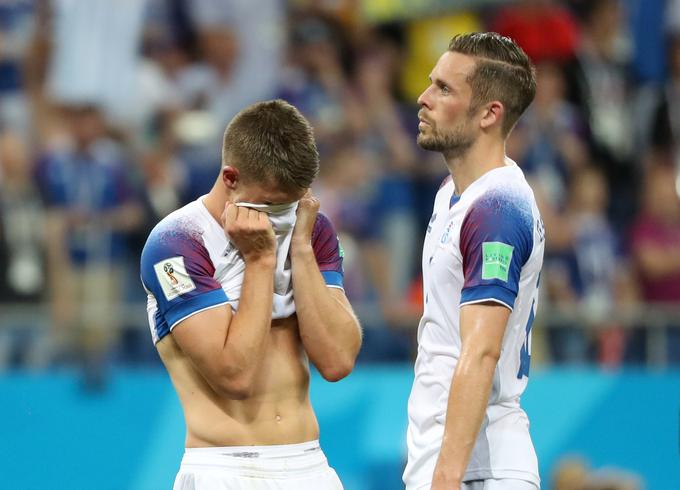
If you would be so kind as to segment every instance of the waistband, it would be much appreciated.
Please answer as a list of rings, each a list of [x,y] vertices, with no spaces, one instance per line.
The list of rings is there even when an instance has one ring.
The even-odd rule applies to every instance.
[[[181,464],[181,470],[194,471],[202,469],[222,469],[241,475],[280,478],[321,471],[328,469],[327,460],[317,440],[303,443],[286,445],[210,447],[204,448],[186,448]]]

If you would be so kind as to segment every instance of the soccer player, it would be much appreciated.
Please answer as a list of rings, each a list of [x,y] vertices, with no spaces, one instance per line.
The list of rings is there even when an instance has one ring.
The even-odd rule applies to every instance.
[[[361,342],[360,327],[343,290],[342,251],[329,219],[318,213],[319,202],[307,191],[318,172],[319,159],[310,124],[294,107],[278,99],[249,106],[234,117],[225,131],[222,153],[222,167],[214,186],[206,195],[167,216],[151,232],[141,256],[142,280],[148,295],[148,316],[153,340],[181,401],[187,428],[185,452],[174,489],[278,489],[311,490],[342,489],[342,485],[318,445],[318,424],[309,400],[309,358],[326,380],[336,381],[351,373]]]
[[[403,477],[407,490],[441,489],[530,490],[539,488],[537,461],[529,433],[527,416],[520,406],[520,397],[528,381],[530,354],[530,333],[535,314],[544,247],[544,231],[533,194],[518,166],[505,155],[505,139],[535,95],[534,69],[524,52],[509,39],[494,33],[475,33],[454,37],[430,74],[430,84],[420,97],[418,145],[427,150],[442,152],[450,174],[439,189],[425,239],[422,260],[425,306],[418,330],[418,353],[415,365],[415,377],[408,405],[408,460]]]

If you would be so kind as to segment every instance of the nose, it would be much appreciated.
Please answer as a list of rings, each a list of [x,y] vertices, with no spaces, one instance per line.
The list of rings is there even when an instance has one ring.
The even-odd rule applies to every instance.
[[[429,87],[423,91],[420,95],[417,100],[418,105],[425,107],[429,109],[432,109],[429,97],[429,91],[430,87]]]

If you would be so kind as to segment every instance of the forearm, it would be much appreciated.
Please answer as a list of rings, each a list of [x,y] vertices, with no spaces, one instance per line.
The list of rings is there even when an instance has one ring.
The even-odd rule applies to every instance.
[[[301,339],[309,358],[327,380],[335,381],[341,379],[351,372],[361,344],[361,331],[357,320],[350,307],[334,296],[326,285],[317,265],[311,244],[295,244],[291,249],[294,295]]]
[[[478,435],[485,413],[492,385],[493,375],[498,361],[496,357],[479,352],[463,352],[454,373],[449,396],[445,426],[445,431],[436,470],[441,478],[458,483],[462,480]]]
[[[232,378],[236,385],[246,387],[250,385],[258,369],[263,355],[271,324],[271,317],[273,297],[273,275],[274,267],[272,263],[262,262],[254,262],[246,265],[237,312],[233,316],[226,331],[222,352],[222,357],[228,367],[227,376]]]

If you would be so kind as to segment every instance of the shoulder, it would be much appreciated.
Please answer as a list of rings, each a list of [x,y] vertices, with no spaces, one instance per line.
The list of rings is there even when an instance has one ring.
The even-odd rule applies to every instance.
[[[317,262],[322,268],[322,272],[328,267],[339,270],[342,270],[342,261],[344,254],[337,233],[330,220],[325,214],[318,213],[312,235],[312,246]]]
[[[319,239],[323,239],[324,237],[333,236],[335,235],[335,229],[330,219],[323,213],[319,212],[316,218],[312,234],[312,241],[315,241]]]
[[[501,173],[494,182],[486,182],[484,188],[477,188],[467,210],[462,224],[460,238],[461,250],[464,254],[468,253],[473,254],[481,248],[504,244],[520,251],[523,264],[529,258],[536,242],[534,235],[535,223],[539,223],[537,212],[531,191],[526,181],[514,179],[509,175]]]
[[[478,219],[503,220],[515,226],[527,226],[530,230],[533,226],[534,213],[536,208],[533,192],[518,167],[510,167],[493,175],[477,192],[470,204],[466,216]]]
[[[531,201],[525,196],[514,194],[506,189],[495,189],[486,192],[477,197],[469,206],[466,217],[474,219],[506,220],[511,222],[515,225],[528,225],[532,227],[533,217]]]
[[[184,255],[204,246],[204,239],[205,227],[203,221],[194,208],[194,203],[190,203],[182,208],[178,209],[161,220],[151,231],[142,252],[142,260],[153,258],[158,255],[165,255],[172,253],[179,255]]]

